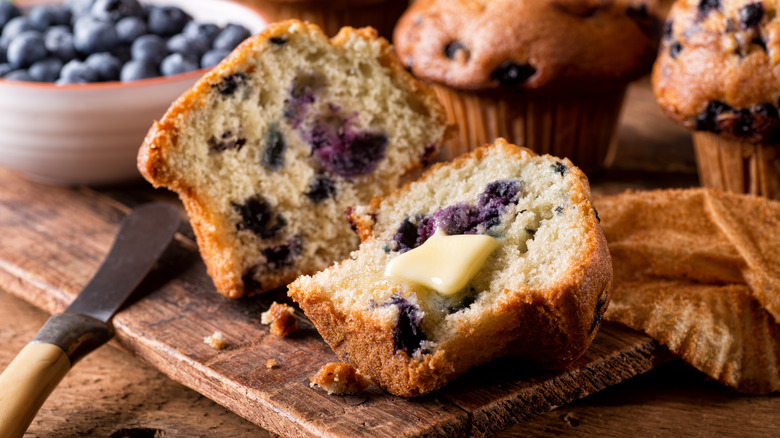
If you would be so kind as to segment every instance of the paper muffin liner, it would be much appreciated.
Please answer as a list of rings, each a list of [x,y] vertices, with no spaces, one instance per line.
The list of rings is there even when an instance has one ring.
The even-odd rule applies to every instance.
[[[703,186],[739,193],[756,195],[774,199],[780,199],[780,145],[765,145],[725,138],[713,133],[697,131],[693,133],[693,141],[700,181]]]
[[[616,130],[625,94],[626,87],[588,96],[564,97],[513,95],[506,97],[488,96],[478,92],[459,91],[433,83],[432,87],[446,110],[449,122],[457,124],[457,133],[447,144],[439,158],[451,159],[501,137],[517,145],[526,147],[538,153],[568,158],[585,172],[594,171],[607,166],[613,160],[616,148]]]
[[[343,26],[360,27],[371,26],[377,30],[380,36],[390,39],[397,20],[407,7],[407,2],[393,0],[365,1],[285,1],[243,0],[259,10],[266,20],[270,22],[282,21],[288,19],[298,19],[316,24],[321,27],[328,36],[334,36]]]

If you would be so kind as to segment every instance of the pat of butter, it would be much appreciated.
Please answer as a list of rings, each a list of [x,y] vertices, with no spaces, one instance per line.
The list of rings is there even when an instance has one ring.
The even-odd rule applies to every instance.
[[[479,271],[489,256],[498,246],[498,242],[490,236],[484,235],[446,235],[442,230],[438,230],[420,246],[396,257],[388,263],[385,272],[386,276],[423,285],[445,295],[450,295],[462,290]]]

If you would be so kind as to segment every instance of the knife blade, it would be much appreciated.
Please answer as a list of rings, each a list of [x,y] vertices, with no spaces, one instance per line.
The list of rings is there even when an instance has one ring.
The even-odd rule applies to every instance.
[[[109,253],[92,279],[63,313],[52,316],[31,341],[19,353],[0,376],[0,438],[21,437],[46,399],[68,371],[76,362],[112,338],[114,333],[110,320],[141,282],[170,244],[181,222],[181,216],[174,205],[161,202],[153,202],[135,208],[123,221]]]

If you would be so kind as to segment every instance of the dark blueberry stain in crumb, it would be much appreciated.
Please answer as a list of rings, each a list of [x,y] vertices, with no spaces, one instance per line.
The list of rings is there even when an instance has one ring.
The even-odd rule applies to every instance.
[[[607,310],[607,293],[606,289],[604,289],[598,299],[596,304],[595,311],[594,319],[590,328],[589,332],[591,333],[595,330],[601,325],[605,311]]]
[[[471,287],[468,294],[462,298],[460,302],[447,308],[446,310],[448,314],[456,313],[460,311],[464,310],[468,308],[476,301],[477,297],[476,290],[472,287]]]
[[[238,212],[242,219],[237,226],[239,230],[248,230],[263,238],[272,238],[286,225],[286,221],[280,213],[275,214],[269,203],[260,196],[256,195],[249,198],[241,205],[233,204],[234,209]]]
[[[473,234],[486,231],[500,223],[500,219],[509,205],[516,204],[523,193],[523,185],[521,181],[515,180],[502,180],[489,183],[479,196],[476,204],[462,202],[438,209],[429,215],[415,216],[414,221],[408,217],[404,219],[393,236],[388,243],[388,247],[393,251],[405,252],[421,245],[440,228],[448,235]]]
[[[276,36],[270,38],[270,42],[275,45],[277,46],[281,46],[285,45],[288,41],[287,39],[283,37]]]
[[[321,202],[326,199],[334,197],[336,193],[336,189],[335,182],[331,179],[324,175],[316,175],[305,194],[312,202],[316,204]]]
[[[278,123],[272,123],[265,132],[265,146],[262,157],[262,164],[267,168],[273,171],[278,171],[284,166],[284,153],[286,149],[286,141],[284,135],[279,129]]]
[[[293,267],[296,257],[301,253],[302,247],[302,242],[300,237],[295,237],[286,244],[264,249],[262,253],[266,260],[266,266],[271,269],[281,269]]]
[[[451,60],[454,60],[458,52],[462,50],[466,57],[466,60],[468,60],[469,52],[465,45],[458,41],[454,41],[447,44],[444,48],[444,52],[446,57]]]
[[[240,150],[246,144],[246,139],[238,137],[230,131],[226,131],[218,138],[215,136],[211,136],[207,141],[210,150],[216,152],[222,152],[231,149]]]
[[[382,306],[393,305],[398,307],[398,316],[394,328],[393,339],[394,337],[394,346],[396,351],[403,351],[411,355],[416,351],[421,350],[421,342],[427,339],[421,325],[422,319],[422,315],[419,307],[409,302],[398,293],[394,293],[391,297],[389,302]]]
[[[701,18],[709,14],[711,10],[720,10],[720,0],[701,0],[698,5],[698,10]]]
[[[669,54],[671,58],[675,59],[680,55],[678,54],[682,51],[683,47],[681,43],[677,41],[674,41],[670,46],[669,50]]]
[[[223,77],[221,82],[212,85],[212,87],[217,89],[217,90],[221,95],[226,96],[233,95],[236,91],[241,85],[245,84],[247,77],[244,73],[236,73]]]
[[[562,177],[566,174],[567,169],[565,165],[560,161],[556,161],[555,163],[551,165],[553,171],[559,173]]]
[[[558,206],[554,209],[557,214],[562,214],[564,210],[565,209],[561,206]]]
[[[289,92],[291,97],[285,101],[284,113],[284,117],[289,120],[293,128],[297,128],[303,121],[308,111],[311,104],[315,102],[317,93],[324,85],[324,80],[321,76],[311,73],[301,73],[292,81]]]
[[[511,87],[521,85],[536,73],[537,69],[528,64],[520,64],[511,61],[507,61],[502,64],[491,73],[491,78],[503,85]]]
[[[336,114],[336,117],[327,117],[317,120],[313,125],[310,131],[304,132],[303,136],[311,146],[314,159],[324,168],[334,174],[350,179],[359,175],[371,173],[385,156],[385,152],[388,142],[387,136],[379,132],[364,131],[353,126],[350,122],[350,118],[342,118]]]
[[[749,4],[740,9],[740,27],[743,29],[750,29],[758,26],[764,15],[764,11],[763,4],[759,2]]]

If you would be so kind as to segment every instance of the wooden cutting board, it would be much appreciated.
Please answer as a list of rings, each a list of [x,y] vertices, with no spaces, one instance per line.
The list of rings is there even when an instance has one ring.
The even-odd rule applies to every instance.
[[[410,400],[397,398],[374,388],[359,396],[331,396],[309,385],[309,379],[324,363],[338,359],[299,310],[295,311],[302,329],[285,339],[270,334],[267,326],[260,324],[260,315],[274,301],[289,301],[283,291],[241,300],[230,300],[216,293],[200,257],[189,226],[185,223],[171,248],[135,294],[130,304],[114,318],[117,345],[174,379],[199,392],[258,425],[284,436],[378,437],[383,436],[478,436],[493,433],[510,425],[592,393],[646,371],[669,359],[668,352],[648,337],[618,325],[605,324],[584,356],[565,371],[548,372],[529,370],[513,359],[503,359],[475,368],[437,393]],[[87,283],[111,247],[119,223],[132,206],[154,197],[167,196],[147,190],[102,191],[51,187],[29,182],[0,168],[0,287],[50,313],[61,312]],[[225,334],[229,347],[218,351],[204,343],[203,338],[218,330]],[[280,365],[274,369],[265,367],[270,358]]]

